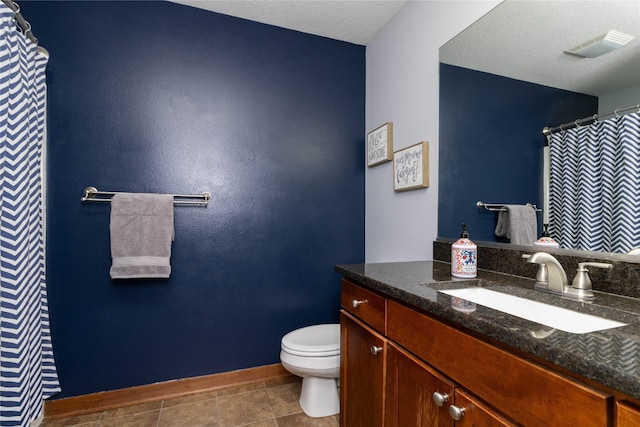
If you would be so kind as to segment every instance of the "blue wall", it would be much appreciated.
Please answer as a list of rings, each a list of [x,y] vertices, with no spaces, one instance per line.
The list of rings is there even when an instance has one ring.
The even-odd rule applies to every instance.
[[[336,263],[364,261],[364,137],[365,47],[242,20],[171,3],[155,2],[23,2],[22,10],[51,56],[48,68],[49,101],[47,278],[54,350],[63,391],[58,398],[167,380],[215,373],[279,362],[280,336],[304,325],[339,321],[339,276],[332,270]],[[172,274],[169,280],[110,281],[109,204],[79,202],[86,186],[113,191],[186,193],[212,192],[213,198],[208,207],[175,207],[175,239],[172,249]]]
[[[440,63],[440,124],[439,169],[438,237],[458,238],[462,223],[467,223],[471,239],[481,241],[496,241],[495,230],[498,214],[476,207],[476,202],[517,204],[534,203],[539,207],[543,207],[543,147],[547,138],[541,133],[544,127],[562,124],[597,113],[598,105],[597,97],[562,90]],[[538,216],[539,231],[542,230],[542,212]]]

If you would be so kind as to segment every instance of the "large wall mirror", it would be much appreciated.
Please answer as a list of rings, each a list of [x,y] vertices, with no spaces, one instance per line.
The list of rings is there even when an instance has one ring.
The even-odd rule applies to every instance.
[[[458,238],[461,223],[467,223],[472,240],[509,242],[494,235],[498,214],[476,206],[477,201],[500,204],[534,204],[541,208],[545,205],[544,148],[546,141],[543,128],[556,126],[600,114],[640,103],[640,1],[532,1],[506,0],[440,48],[440,114],[438,236],[444,238]],[[585,58],[566,52],[604,34],[612,30],[635,36],[632,41],[618,49],[596,58]],[[542,232],[543,214],[538,212],[538,235]]]

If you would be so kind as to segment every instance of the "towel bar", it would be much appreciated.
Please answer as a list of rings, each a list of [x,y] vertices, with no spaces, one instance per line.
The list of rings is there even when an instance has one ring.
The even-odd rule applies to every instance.
[[[506,204],[486,203],[481,201],[477,201],[476,206],[479,208],[485,208],[486,210],[493,211],[506,211]],[[530,206],[531,207],[537,212],[543,211],[540,209],[538,209],[536,205],[531,203],[527,203],[526,206]]]
[[[207,206],[212,194],[208,192],[204,192],[201,194],[190,195],[182,194],[171,194],[174,198],[174,205],[200,205]],[[111,202],[111,197],[119,192],[100,191],[93,187],[87,187],[84,191],[84,195],[81,199],[82,202]],[[182,200],[184,199],[201,199],[199,200]]]

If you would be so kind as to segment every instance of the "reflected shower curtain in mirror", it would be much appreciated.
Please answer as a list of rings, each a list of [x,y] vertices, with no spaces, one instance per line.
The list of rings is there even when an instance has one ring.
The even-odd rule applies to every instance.
[[[633,113],[554,133],[548,136],[550,151],[550,185],[549,228],[552,236],[559,241],[562,248],[623,253],[640,246],[640,113]]]
[[[52,353],[45,282],[41,168],[45,105],[45,69],[48,59],[37,51],[37,46],[17,32],[13,12],[0,2],[0,426],[26,426],[43,414],[43,399],[60,390]]]

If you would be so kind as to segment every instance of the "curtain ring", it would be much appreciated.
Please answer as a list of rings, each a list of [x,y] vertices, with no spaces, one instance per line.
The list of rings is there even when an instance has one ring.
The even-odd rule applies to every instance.
[[[592,117],[594,123],[597,123],[598,121],[598,114],[594,114]]]
[[[580,124],[581,120],[579,119],[577,119],[574,123],[577,128],[581,127],[580,126]]]
[[[618,113],[618,110],[621,108],[616,108],[614,111],[614,113],[617,119],[618,118],[620,117]]]
[[[640,113],[640,105],[639,103],[636,107],[638,108],[638,113]]]

